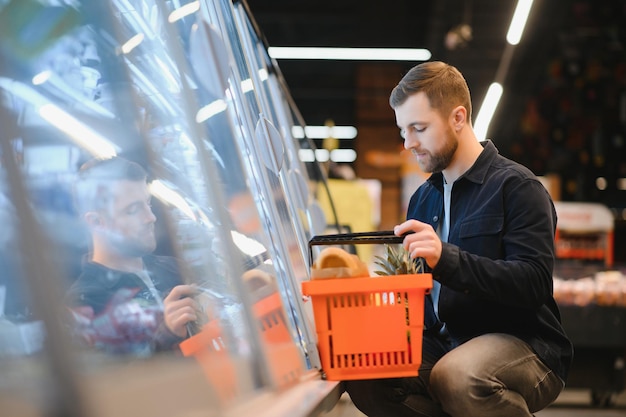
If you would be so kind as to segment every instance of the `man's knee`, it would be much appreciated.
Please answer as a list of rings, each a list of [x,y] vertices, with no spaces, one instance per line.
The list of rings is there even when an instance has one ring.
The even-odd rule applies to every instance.
[[[432,397],[441,404],[444,410],[451,415],[458,415],[471,416],[473,411],[479,410],[496,397],[502,393],[502,387],[495,381],[485,377],[481,373],[481,369],[477,369],[475,363],[463,361],[458,357],[445,357],[436,364],[432,371],[430,379],[430,388]]]
[[[434,366],[430,376],[430,388],[432,396],[439,402],[444,403],[461,397],[467,395],[470,384],[472,378],[468,371],[467,363],[458,363],[454,360],[449,360],[445,357]]]

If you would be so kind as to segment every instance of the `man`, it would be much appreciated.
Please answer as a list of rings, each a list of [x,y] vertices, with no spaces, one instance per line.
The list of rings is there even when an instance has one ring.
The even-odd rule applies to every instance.
[[[426,303],[423,362],[417,378],[347,382],[347,388],[356,406],[369,416],[387,416],[526,417],[552,403],[563,389],[573,353],[572,346],[561,327],[559,312],[552,293],[556,213],[547,191],[528,169],[499,155],[492,141],[478,142],[471,125],[471,98],[465,79],[456,68],[441,62],[427,62],[412,68],[392,91],[390,101],[406,148],[412,151],[423,171],[433,173],[415,192],[409,203],[407,221],[395,227],[394,234],[404,237],[403,245],[414,258],[423,258],[432,272],[439,295],[432,309]]]
[[[77,208],[91,233],[92,249],[84,263],[82,273],[69,290],[68,299],[79,325],[81,338],[89,343],[108,351],[144,355],[157,351],[174,348],[187,334],[186,324],[197,319],[195,302],[189,296],[194,295],[194,287],[182,284],[174,258],[151,255],[156,248],[155,225],[156,218],[151,208],[151,199],[146,180],[147,174],[140,165],[119,157],[109,159],[89,161],[81,167],[75,189]]]

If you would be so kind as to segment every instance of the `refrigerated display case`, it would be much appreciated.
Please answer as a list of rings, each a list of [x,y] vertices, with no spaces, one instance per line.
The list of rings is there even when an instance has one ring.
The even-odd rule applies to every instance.
[[[610,210],[602,204],[573,202],[555,202],[555,206],[558,216],[558,222],[555,241],[557,259],[574,259],[590,261],[603,262],[606,268],[612,268],[614,257],[614,217]]]
[[[9,415],[111,416],[116,415],[312,415],[330,410],[340,395],[340,383],[321,380],[315,333],[300,291],[300,283],[309,278],[307,240],[327,227],[311,188],[310,168],[298,158],[302,144],[290,135],[296,119],[277,66],[269,56],[245,3],[226,0],[179,1],[115,0],[111,2],[10,0],[0,2],[0,218],[3,224],[0,240],[0,408]],[[83,164],[118,159],[133,161],[147,172],[145,191],[152,202],[139,199],[124,215],[133,216],[140,210],[147,220],[137,246],[127,246],[129,229],[107,229],[99,223],[122,192],[112,191],[100,177],[91,193],[106,207],[85,211],[75,204],[82,186]],[[101,308],[68,303],[68,295],[93,256],[96,234],[117,243],[118,254],[142,260],[142,269],[107,272],[110,282],[122,272],[147,283],[145,295],[138,287],[116,289]],[[154,343],[155,331],[165,322],[169,307],[160,300],[168,294],[154,283],[155,273],[147,268],[151,261],[169,263],[179,285],[190,285],[196,319],[188,323],[182,342],[158,350]],[[123,220],[110,218],[111,225]]]

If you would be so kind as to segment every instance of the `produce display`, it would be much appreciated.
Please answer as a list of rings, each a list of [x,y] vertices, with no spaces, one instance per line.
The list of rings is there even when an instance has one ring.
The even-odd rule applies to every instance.
[[[621,271],[603,271],[596,273],[592,276],[575,279],[563,279],[558,277],[554,277],[554,297],[559,304],[564,305],[571,305],[582,306],[593,305],[626,307],[626,277]]]

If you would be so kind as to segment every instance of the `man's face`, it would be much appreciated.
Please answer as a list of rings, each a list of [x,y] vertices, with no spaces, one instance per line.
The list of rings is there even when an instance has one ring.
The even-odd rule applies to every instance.
[[[420,92],[410,96],[406,101],[395,109],[396,121],[404,139],[404,147],[414,154],[421,169],[425,172],[441,172],[449,166],[453,159],[458,146],[458,139],[449,121],[437,111],[430,107],[430,103],[425,93]]]
[[[138,181],[121,180],[112,183],[111,193],[113,198],[108,211],[100,215],[101,224],[99,229],[105,237],[110,250],[115,251],[127,257],[139,257],[153,252],[156,247],[155,226],[156,218],[151,209],[151,198],[147,185],[144,181]]]

